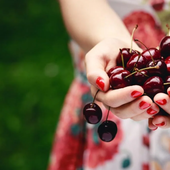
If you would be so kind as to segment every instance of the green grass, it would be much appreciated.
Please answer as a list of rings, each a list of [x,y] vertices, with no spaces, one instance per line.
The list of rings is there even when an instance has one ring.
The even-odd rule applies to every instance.
[[[64,98],[73,77],[73,70],[71,58],[67,46],[69,39],[64,26],[57,1],[53,0],[46,1],[22,0],[15,1],[9,0],[10,1],[0,0],[0,14],[1,18],[0,27],[0,169],[5,170],[45,170],[47,166],[53,138],[57,122]]]

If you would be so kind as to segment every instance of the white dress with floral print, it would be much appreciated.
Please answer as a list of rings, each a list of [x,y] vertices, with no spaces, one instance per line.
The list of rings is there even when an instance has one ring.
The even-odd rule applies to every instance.
[[[83,107],[87,102],[92,101],[89,85],[86,78],[84,68],[84,53],[74,41],[70,41],[70,48],[73,58],[75,69],[75,78],[72,83],[66,97],[58,124],[53,144],[48,170],[170,170],[170,129],[165,130],[159,129],[152,131],[148,130],[147,120],[136,122],[130,119],[122,120],[118,118],[114,114],[109,114],[109,119],[115,121],[118,127],[118,132],[115,139],[111,142],[107,143],[103,142],[98,138],[97,131],[98,125],[92,126],[86,123],[82,115],[82,111]],[[135,33],[135,37],[142,41],[147,47],[155,47],[159,46],[160,41],[166,32],[166,24],[170,23],[170,15],[169,0],[107,0],[110,5],[122,19],[130,33],[136,24],[138,24],[138,28]],[[106,117],[107,111],[101,105],[103,112],[103,120]]]

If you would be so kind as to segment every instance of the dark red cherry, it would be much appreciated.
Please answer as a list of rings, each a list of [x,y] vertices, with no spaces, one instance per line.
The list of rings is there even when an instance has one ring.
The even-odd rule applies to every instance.
[[[141,53],[143,55],[147,61],[151,61],[152,60],[152,56],[154,60],[161,59],[161,55],[159,50],[155,48],[150,48],[148,49],[147,49]]]
[[[143,84],[148,78],[148,74],[147,70],[144,70],[140,71],[136,71],[138,72],[133,75],[133,80],[134,84],[140,85],[144,85]]]
[[[124,70],[125,69],[121,66],[114,66],[116,67],[112,67],[107,73],[109,77],[113,74],[115,74],[119,72],[120,70]]]
[[[169,56],[164,60],[167,68],[167,74],[170,75],[170,56]]]
[[[86,104],[83,110],[83,113],[85,118],[88,123],[92,124],[96,124],[101,120],[102,116],[102,112],[100,108],[97,104],[93,103],[90,103]]]
[[[117,133],[117,126],[113,121],[107,120],[105,121],[101,124],[99,125],[98,130],[98,134],[101,140],[105,142],[109,142],[113,140],[115,137]]]
[[[157,76],[155,75],[160,76],[165,76],[167,72],[167,67],[164,61],[165,60],[156,60],[152,61],[149,61],[146,66],[149,67],[158,67],[156,68],[149,69],[147,70],[149,75],[152,76],[154,75]]]
[[[142,55],[138,54],[135,54],[132,56],[131,57],[127,63],[126,68],[127,70],[131,72],[131,70],[132,72],[134,68],[136,68],[140,69],[146,67],[147,61]]]
[[[130,76],[126,78],[126,76],[130,75],[131,73],[129,71],[125,70],[122,70],[117,73],[115,74],[112,74],[109,81],[110,81],[111,88],[113,89],[117,89],[125,87],[131,85],[132,76]]]
[[[160,50],[161,54],[164,58],[168,58],[166,57],[170,56],[170,36],[165,36],[161,41],[160,46]]]
[[[133,50],[132,50],[129,48],[125,48],[121,49],[116,59],[116,65],[119,66],[123,66],[121,55],[122,53],[123,56],[124,64],[126,67],[126,64],[132,55],[137,53],[137,51]]]
[[[146,94],[147,95],[152,98],[158,93],[163,92],[164,92],[164,86],[162,78],[158,76],[153,76],[149,78],[145,81],[145,82],[143,86],[144,91]]]

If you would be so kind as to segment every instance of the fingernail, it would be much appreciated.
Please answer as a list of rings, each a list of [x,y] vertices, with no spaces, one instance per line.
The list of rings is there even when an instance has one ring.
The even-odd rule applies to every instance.
[[[101,90],[104,91],[104,86],[105,84],[103,78],[99,77],[98,77],[96,81],[96,83]]]
[[[160,105],[165,105],[167,103],[166,99],[162,99],[164,100],[157,100],[156,103]]]
[[[167,91],[167,92],[170,97],[170,91]]]
[[[161,122],[163,123],[155,124],[155,125],[159,127],[161,127],[165,125],[165,122]]]
[[[135,98],[136,98],[142,95],[142,93],[138,91],[133,91],[131,94],[132,97]]]
[[[140,109],[142,109],[142,110],[147,108],[152,105],[146,102],[142,101],[141,101],[139,105]]]
[[[151,108],[149,108],[148,110],[147,108],[147,112],[149,115],[153,115],[157,113],[157,111],[156,111]]]

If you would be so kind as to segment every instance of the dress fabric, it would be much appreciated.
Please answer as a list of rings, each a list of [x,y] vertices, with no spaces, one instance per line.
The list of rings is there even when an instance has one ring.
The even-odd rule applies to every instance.
[[[118,132],[115,139],[109,143],[100,141],[97,132],[97,128],[100,124],[94,125],[87,124],[83,117],[83,113],[82,112],[84,105],[93,100],[90,91],[89,84],[86,78],[84,68],[84,53],[74,41],[71,41],[69,45],[71,53],[73,57],[75,72],[75,77],[69,89],[64,102],[57,127],[51,152],[48,170],[126,170],[170,170],[170,129],[163,130],[158,128],[156,131],[149,131],[147,124],[147,120],[139,121],[134,121],[130,119],[121,120],[112,113],[109,114],[109,120],[116,122],[118,128]],[[118,14],[122,19],[130,33],[137,23],[138,24],[138,28],[135,33],[135,38],[137,38],[141,41],[148,47],[158,47],[160,41],[166,33],[166,23],[170,22],[169,1],[161,0],[107,0],[110,5]],[[107,110],[101,105],[103,115],[102,120],[106,119]]]

